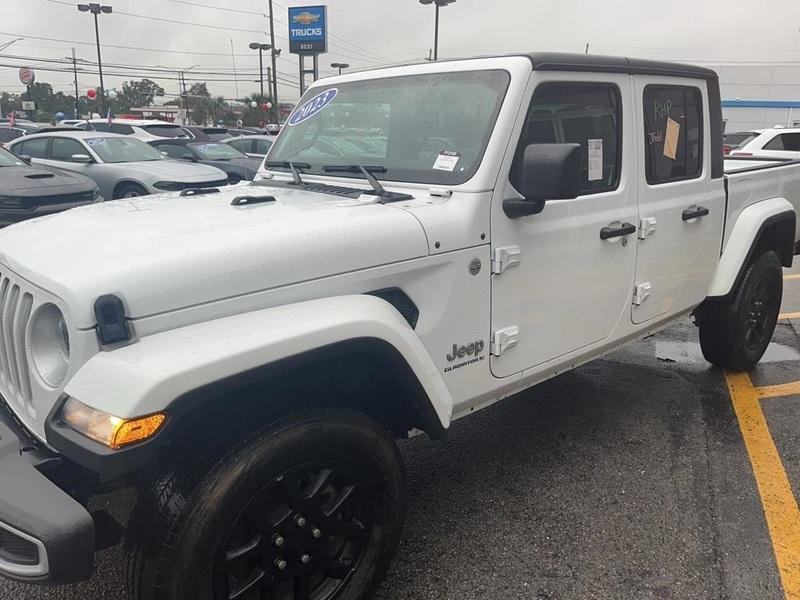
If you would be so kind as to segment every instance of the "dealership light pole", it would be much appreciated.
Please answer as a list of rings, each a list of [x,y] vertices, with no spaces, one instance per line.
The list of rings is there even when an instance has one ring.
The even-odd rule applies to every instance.
[[[264,86],[263,63],[263,51],[271,49],[273,47],[269,44],[262,44],[257,42],[249,43],[249,48],[255,50],[259,50],[259,69],[260,91],[261,99],[265,98],[264,93]]]
[[[340,63],[336,62],[338,63],[331,63],[331,67],[337,69],[338,69],[338,74],[340,75],[342,74],[342,70],[350,67],[351,66],[347,63]]]
[[[114,11],[110,5],[101,5],[97,3],[91,3],[89,4],[78,4],[78,10],[81,12],[89,12],[94,16],[94,20],[96,39],[100,85],[98,96],[99,107],[102,115],[104,104],[104,97],[105,91],[103,79],[103,75],[101,57],[101,50],[99,36],[98,15],[102,13],[106,14],[110,14]]]
[[[433,61],[438,60],[438,47],[439,25],[439,12],[440,8],[455,2],[457,0],[419,0],[420,4],[426,5],[435,4],[435,27]]]
[[[275,49],[275,39],[273,13],[273,4],[272,0],[268,0],[270,33],[271,57],[272,74],[271,91],[272,102],[277,113],[278,95],[277,64],[277,58],[281,51]]]

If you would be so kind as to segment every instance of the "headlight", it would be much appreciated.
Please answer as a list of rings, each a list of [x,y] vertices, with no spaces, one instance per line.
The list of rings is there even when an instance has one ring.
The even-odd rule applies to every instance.
[[[165,415],[160,413],[129,420],[123,419],[92,408],[73,398],[69,398],[62,409],[61,420],[79,433],[104,445],[114,449],[147,439],[156,433],[166,419]]]
[[[185,184],[178,182],[162,181],[154,183],[154,187],[161,190],[170,191],[179,191],[185,188]]]
[[[32,321],[30,336],[30,347],[33,364],[41,378],[51,387],[56,388],[62,383],[69,367],[70,353],[70,345],[68,328],[63,313],[53,304],[45,304],[39,308]]]

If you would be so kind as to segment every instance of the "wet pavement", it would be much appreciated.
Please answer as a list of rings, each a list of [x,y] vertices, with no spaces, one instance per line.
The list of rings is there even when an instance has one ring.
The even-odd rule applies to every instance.
[[[800,396],[791,385],[800,379],[800,265],[786,272],[784,314],[765,359],[746,381],[732,380],[703,361],[694,327],[687,318],[658,334],[455,423],[446,440],[436,442],[422,436],[401,444],[408,474],[410,502],[407,523],[398,556],[376,600],[616,599],[669,599],[702,598],[775,600],[800,594],[800,525],[796,499],[800,491]],[[104,600],[124,597],[124,571],[119,547],[100,554],[98,572],[91,582],[68,588],[37,588],[0,581],[2,600]],[[95,502],[123,518],[133,497],[122,492]],[[752,425],[761,413],[761,429]]]

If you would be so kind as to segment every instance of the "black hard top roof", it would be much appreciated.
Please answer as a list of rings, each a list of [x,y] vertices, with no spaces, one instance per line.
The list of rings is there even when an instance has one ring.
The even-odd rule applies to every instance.
[[[579,71],[606,72],[684,77],[717,80],[719,75],[711,69],[692,65],[635,58],[585,54],[534,52],[520,55],[528,58],[531,62],[534,70],[551,71]]]

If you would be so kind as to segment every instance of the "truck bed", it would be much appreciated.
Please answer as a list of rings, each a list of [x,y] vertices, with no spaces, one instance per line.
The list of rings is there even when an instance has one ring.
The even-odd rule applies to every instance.
[[[736,223],[741,212],[747,207],[760,201],[778,197],[784,198],[793,205],[796,214],[800,214],[800,160],[761,159],[757,158],[726,158],[724,165],[727,199],[727,222],[731,224]],[[723,241],[723,250],[734,227],[726,226]],[[795,228],[795,243],[800,239],[800,227]]]

